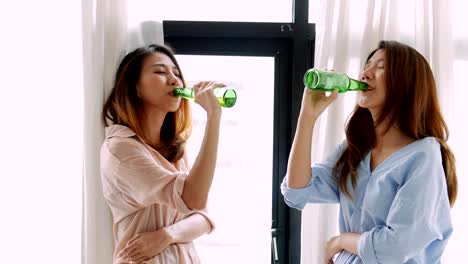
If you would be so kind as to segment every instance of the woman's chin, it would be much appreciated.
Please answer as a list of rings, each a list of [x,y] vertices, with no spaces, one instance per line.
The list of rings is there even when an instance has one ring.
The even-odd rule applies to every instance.
[[[170,112],[175,112],[179,109],[181,104],[180,105],[180,101],[179,103],[173,106],[171,106]]]
[[[358,106],[362,108],[368,108],[369,105],[368,104],[367,100],[366,100],[363,98],[358,98],[357,103]]]
[[[181,104],[181,98],[179,97],[180,98],[176,98],[176,100],[172,102],[171,103],[168,107],[170,109],[168,109],[169,111],[167,112],[176,112],[179,108]]]

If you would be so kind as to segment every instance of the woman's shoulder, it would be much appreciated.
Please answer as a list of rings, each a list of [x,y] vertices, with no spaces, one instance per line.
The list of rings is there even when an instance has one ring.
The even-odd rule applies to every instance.
[[[429,188],[440,188],[435,186],[443,186],[446,191],[446,181],[442,158],[442,153],[438,139],[433,137],[426,137],[411,143],[405,151],[406,157],[402,155],[395,157],[402,165],[395,171],[401,176],[405,183],[410,183],[418,188],[433,190]]]
[[[434,158],[441,157],[440,146],[440,144],[436,138],[432,137],[424,137],[426,138],[419,139],[408,145],[408,148],[413,155],[429,158]]]
[[[442,166],[442,155],[439,142],[436,138],[432,137],[425,137],[425,138],[417,140],[411,143],[405,147],[403,151],[394,157],[399,162],[400,162],[407,171],[411,171],[415,170],[420,171],[430,170],[434,172],[438,171],[443,170]]]
[[[145,150],[137,138],[136,133],[128,127],[121,125],[112,125],[107,127],[105,131],[105,139],[102,147],[108,150],[112,154],[118,158],[123,158],[124,156],[133,155],[140,153]]]

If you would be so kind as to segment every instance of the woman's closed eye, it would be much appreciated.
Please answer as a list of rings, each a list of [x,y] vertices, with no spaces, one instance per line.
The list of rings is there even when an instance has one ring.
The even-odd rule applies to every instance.
[[[156,71],[153,73],[163,75],[169,74],[167,72],[163,71]],[[180,79],[182,78],[180,74],[177,73],[173,73],[173,75],[179,79]]]

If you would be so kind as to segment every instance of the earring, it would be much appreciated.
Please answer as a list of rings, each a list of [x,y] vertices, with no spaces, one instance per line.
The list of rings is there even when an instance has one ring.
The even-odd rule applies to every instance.
[[[136,87],[137,95],[140,99],[141,97],[141,95],[140,95],[138,86]]]

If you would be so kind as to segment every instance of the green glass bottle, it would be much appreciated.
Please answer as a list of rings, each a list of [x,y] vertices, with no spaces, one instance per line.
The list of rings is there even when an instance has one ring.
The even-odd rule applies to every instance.
[[[214,94],[217,98],[221,106],[225,108],[229,108],[235,105],[235,104],[237,100],[237,95],[234,89],[232,89],[223,87],[221,88],[217,88],[213,89]],[[194,97],[194,93],[193,88],[174,88],[173,93],[175,96],[179,96],[183,98],[189,99],[193,99]]]
[[[303,82],[306,87],[315,90],[332,92],[337,89],[339,93],[343,93],[349,91],[367,90],[367,83],[358,81],[353,79],[349,78],[346,74],[319,70],[315,69],[310,69],[305,73]]]

